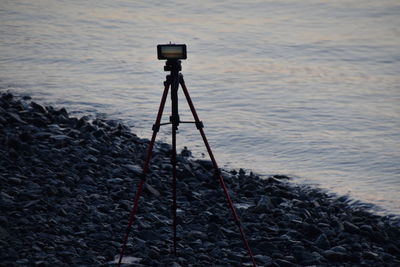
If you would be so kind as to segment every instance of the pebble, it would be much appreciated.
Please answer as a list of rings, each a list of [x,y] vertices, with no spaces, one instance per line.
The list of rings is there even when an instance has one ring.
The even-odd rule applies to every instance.
[[[343,224],[345,230],[349,232],[350,233],[358,233],[359,231],[359,227],[358,227],[350,222],[346,221]]]
[[[330,248],[330,244],[329,240],[325,234],[323,232],[317,239],[315,242],[315,245],[318,247],[322,249],[326,249]]]
[[[141,175],[142,173],[142,168],[140,166],[131,164],[126,164],[122,166],[126,168],[129,170],[133,173],[137,175]]]

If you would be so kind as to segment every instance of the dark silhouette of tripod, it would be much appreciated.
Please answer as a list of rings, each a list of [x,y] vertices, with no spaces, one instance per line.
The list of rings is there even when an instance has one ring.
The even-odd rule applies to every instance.
[[[173,218],[173,251],[176,256],[177,240],[177,236],[176,232],[177,220],[176,212],[177,208],[176,199],[177,163],[176,140],[176,133],[180,123],[194,123],[200,133],[212,163],[215,176],[219,181],[224,193],[236,224],[237,224],[242,239],[251,259],[253,266],[257,266],[252,252],[244,233],[242,225],[238,215],[234,207],[227,188],[204,132],[203,125],[198,116],[181,73],[181,60],[167,60],[163,70],[171,72],[166,77],[165,86],[155,123],[152,128],[153,132],[151,140],[149,144],[143,167],[143,176],[141,177],[135,197],[133,207],[130,214],[127,229],[121,250],[118,266],[120,266],[126,248],[126,244],[128,239],[130,230],[135,219],[138,208],[139,199],[142,193],[146,177],[149,171],[149,163],[151,158],[156,136],[161,126],[171,124],[172,126],[172,151],[171,155],[172,171],[172,187],[173,202],[172,206]],[[194,121],[181,121],[179,117],[178,108],[178,90],[180,84],[194,118]],[[169,123],[161,123],[161,120],[168,92],[171,86],[171,92],[172,110]]]

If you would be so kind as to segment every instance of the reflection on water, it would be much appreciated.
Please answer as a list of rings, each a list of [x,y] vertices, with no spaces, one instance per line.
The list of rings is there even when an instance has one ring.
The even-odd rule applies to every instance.
[[[36,99],[94,115],[120,118],[129,124],[141,136],[149,138],[161,96],[165,74],[162,70],[164,62],[156,60],[156,44],[171,42],[188,44],[188,59],[182,63],[186,82],[217,158],[222,166],[249,168],[264,174],[280,173],[295,176],[299,181],[319,184],[340,194],[348,194],[360,200],[374,203],[400,215],[398,192],[400,188],[400,87],[399,20],[400,4],[395,0],[374,1],[344,0],[329,2],[319,0],[305,1],[290,0],[278,1],[203,1],[201,5],[185,1],[63,1],[6,1],[0,3],[0,86],[22,94],[32,94]],[[191,126],[181,125],[178,141],[183,146],[188,144],[198,157],[205,151],[196,130]],[[191,119],[189,110],[181,95],[180,111],[182,119]],[[159,139],[170,142],[169,129],[163,129]],[[169,112],[165,112],[164,120],[168,120]]]

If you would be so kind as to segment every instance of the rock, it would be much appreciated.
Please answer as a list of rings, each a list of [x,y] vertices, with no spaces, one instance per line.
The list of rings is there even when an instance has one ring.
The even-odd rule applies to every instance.
[[[22,180],[18,178],[14,177],[11,177],[8,179],[11,183],[19,185],[20,183],[21,185]]]
[[[105,134],[104,130],[100,129],[96,131],[93,133],[94,136],[98,138],[106,136],[106,132]]]
[[[32,101],[31,104],[31,105],[33,109],[42,113],[47,113],[47,112],[46,108],[41,105],[36,103]]]
[[[52,135],[49,137],[55,140],[62,141],[70,140],[72,138],[66,135]]]
[[[76,125],[77,128],[83,128],[88,125],[88,120],[90,119],[86,116],[81,117],[77,122]]]
[[[96,163],[98,161],[96,157],[92,155],[88,155],[84,157],[83,160],[90,163]]]
[[[151,184],[145,183],[145,189],[156,197],[157,197],[157,198],[161,196],[160,192],[150,185]]]
[[[302,254],[301,259],[300,261],[302,265],[306,266],[315,265],[321,265],[321,261],[323,258],[320,254],[316,252],[312,252],[312,253],[304,251]]]
[[[160,256],[158,252],[154,249],[150,249],[148,252],[148,257],[150,257],[152,259],[159,259]]]
[[[387,251],[392,254],[395,255],[400,255],[400,251],[399,247],[394,244],[388,244],[387,247]]]
[[[347,249],[342,246],[336,246],[329,249],[335,252],[341,253],[345,255],[347,253]]]
[[[274,208],[274,206],[271,200],[268,196],[264,195],[260,197],[255,208],[256,211],[259,212],[267,212],[272,209]]]
[[[207,237],[208,236],[204,233],[200,231],[193,230],[188,233],[188,237],[190,240],[199,239],[206,239]]]
[[[183,150],[181,151],[180,155],[183,157],[190,157],[192,156],[192,152],[189,150],[188,150],[186,146],[185,146]]]
[[[279,180],[288,180],[291,178],[285,175],[274,175],[271,177]]]
[[[19,265],[25,265],[29,264],[29,260],[27,259],[20,259],[15,262]]]
[[[213,169],[213,165],[211,161],[207,160],[196,160],[197,163],[201,165],[201,166],[207,170],[211,170]]]
[[[33,133],[33,138],[35,139],[44,140],[50,137],[51,135],[51,133],[47,132],[38,132],[34,134]]]
[[[171,172],[173,168],[172,164],[167,163],[163,163],[162,165],[161,163],[161,168],[166,171]]]
[[[18,138],[14,137],[10,137],[7,141],[6,145],[10,148],[14,149],[15,150],[19,150],[21,147],[21,143]]]
[[[268,183],[274,184],[272,183],[279,183],[277,184],[282,183],[280,180],[273,177],[270,177],[267,179]]]
[[[345,258],[345,254],[332,250],[324,250],[322,254],[325,258],[331,261],[335,261],[339,262],[344,260]]]
[[[322,249],[326,249],[330,248],[330,243],[327,237],[323,232],[320,236],[319,234],[319,236],[315,242],[315,245],[320,248]]]
[[[257,254],[259,255],[255,255],[254,257],[257,263],[260,264],[261,262],[262,266],[267,266],[271,264],[272,264],[272,258],[268,256]]]
[[[147,241],[151,241],[158,240],[160,238],[161,238],[155,231],[149,230],[143,230],[138,233],[138,237],[142,239]]]
[[[0,226],[0,240],[7,240],[9,237],[10,236],[7,230]]]
[[[141,175],[143,172],[141,167],[137,165],[130,164],[126,164],[122,166],[129,170],[136,175]]]
[[[359,228],[355,225],[347,221],[346,220],[343,224],[345,230],[350,233],[357,233],[359,232]]]
[[[283,267],[291,267],[296,266],[296,265],[286,260],[281,259],[277,259],[275,262],[278,266]]]
[[[308,236],[312,238],[315,237],[316,237],[323,233],[322,232],[316,225],[312,224],[303,224],[303,227],[305,231],[308,235]]]
[[[10,118],[10,122],[17,122],[23,124],[27,124],[27,122],[26,122],[20,118],[20,117],[17,113],[9,112],[8,115]]]
[[[371,226],[369,225],[365,225],[365,224],[361,226],[360,229],[362,231],[368,234],[369,232],[370,234],[373,230]]]
[[[363,253],[363,257],[370,260],[374,260],[377,259],[379,255],[376,253],[370,251],[366,251]]]
[[[64,116],[66,118],[70,117],[69,116],[67,110],[65,108],[61,108],[58,112],[58,114]]]
[[[7,120],[0,114],[0,124],[6,124]]]
[[[29,132],[23,132],[19,134],[19,139],[24,142],[28,142],[32,141],[33,138]]]

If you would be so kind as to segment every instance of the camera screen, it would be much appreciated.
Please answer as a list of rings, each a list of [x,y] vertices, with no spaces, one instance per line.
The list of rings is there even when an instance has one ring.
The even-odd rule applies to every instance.
[[[158,54],[158,59],[186,59],[186,45],[168,44],[166,45],[159,45],[157,46]]]

